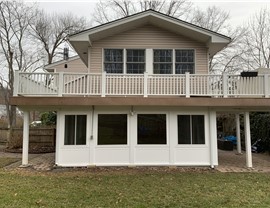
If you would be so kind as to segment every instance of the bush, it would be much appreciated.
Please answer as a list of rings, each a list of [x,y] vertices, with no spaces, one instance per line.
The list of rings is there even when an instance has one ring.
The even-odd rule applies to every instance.
[[[250,120],[251,134],[252,142],[254,142],[260,139],[263,141],[264,149],[270,153],[270,113],[264,112],[256,112],[250,114]]]
[[[48,126],[52,125],[56,125],[56,112],[49,111],[51,112],[47,112],[41,113],[41,121],[43,125],[47,125]]]

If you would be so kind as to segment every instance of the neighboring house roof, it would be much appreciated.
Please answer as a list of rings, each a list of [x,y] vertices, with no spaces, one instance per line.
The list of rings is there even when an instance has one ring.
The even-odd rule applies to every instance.
[[[76,60],[81,58],[77,55],[75,56],[71,57],[70,56],[68,60],[63,60],[57,61],[51,64],[46,65],[45,64],[44,69],[49,72],[54,72],[54,68],[59,65],[62,64],[64,64],[70,61]]]
[[[146,11],[135,14],[104,24],[91,28],[69,36],[69,41],[83,61],[87,66],[88,62],[88,49],[92,44],[92,42],[123,32],[148,24],[151,24],[158,27],[165,29],[174,33],[188,37],[196,41],[206,43],[209,49],[210,56],[212,56],[216,53],[224,48],[231,40],[229,37],[223,35],[187,22],[178,19],[161,13],[153,10],[146,10]]]

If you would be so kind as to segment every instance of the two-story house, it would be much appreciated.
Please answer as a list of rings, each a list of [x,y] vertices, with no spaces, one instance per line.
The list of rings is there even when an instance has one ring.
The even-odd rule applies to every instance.
[[[244,113],[247,156],[247,166],[252,168],[249,121],[249,111],[258,110],[269,110],[270,103],[269,94],[269,75],[260,74],[255,77],[242,77],[238,75],[209,75],[208,60],[232,40],[225,36],[152,10],[148,10],[89,29],[70,36],[69,41],[79,56],[47,66],[48,73],[30,73],[16,72],[15,81],[15,95],[12,99],[12,103],[24,111],[23,157],[22,161],[23,165],[28,165],[29,125],[29,110],[52,110],[57,111],[57,130],[55,163],[59,166],[132,166],[150,165],[167,166],[209,166],[213,167],[218,165],[216,118],[216,112]]]

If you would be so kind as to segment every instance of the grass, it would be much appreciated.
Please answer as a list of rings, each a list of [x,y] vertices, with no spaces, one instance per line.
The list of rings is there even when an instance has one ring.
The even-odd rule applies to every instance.
[[[18,161],[20,159],[16,158],[0,158],[0,168],[4,167],[8,165]]]
[[[105,170],[101,171],[96,171],[91,170],[83,170],[43,173],[18,171],[20,172],[8,172],[0,169],[0,201],[1,207],[208,207],[270,207],[270,175],[261,173],[222,173],[209,171],[203,172],[155,171],[138,171],[134,170],[122,171]]]

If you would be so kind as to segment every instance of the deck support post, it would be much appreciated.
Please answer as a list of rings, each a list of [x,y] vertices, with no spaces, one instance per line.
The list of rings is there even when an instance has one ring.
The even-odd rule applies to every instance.
[[[216,111],[211,110],[210,112],[209,110],[209,122],[210,146],[210,162],[211,168],[214,168],[215,165],[218,165],[218,161],[217,140],[217,130],[216,115]]]
[[[24,111],[23,113],[24,117],[23,124],[23,141],[22,158],[22,167],[27,166],[28,166],[28,162],[29,146],[29,111]]]
[[[251,144],[250,127],[250,121],[249,112],[245,112],[244,114],[244,118],[245,134],[245,140],[246,156],[246,165],[248,168],[252,168],[252,159]]]
[[[237,145],[237,152],[238,154],[242,154],[241,151],[241,140],[240,125],[240,115],[238,113],[235,115],[236,125],[236,129]]]

